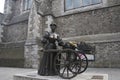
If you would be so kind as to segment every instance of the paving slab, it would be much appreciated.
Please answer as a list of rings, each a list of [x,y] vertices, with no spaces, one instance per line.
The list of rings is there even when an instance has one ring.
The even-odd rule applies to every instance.
[[[20,74],[28,72],[35,71],[37,69],[33,69],[23,68],[19,68],[5,67],[0,67],[0,80],[13,80],[13,76],[14,74],[18,74],[19,73]]]
[[[33,72],[24,73],[22,74],[18,74],[14,75],[14,80],[67,80],[65,79],[60,78],[62,77],[56,76],[41,76],[37,74],[37,71],[33,71]],[[71,79],[66,79],[69,80],[108,80],[108,74],[104,74],[92,73],[82,73],[84,74],[80,74],[75,77]]]

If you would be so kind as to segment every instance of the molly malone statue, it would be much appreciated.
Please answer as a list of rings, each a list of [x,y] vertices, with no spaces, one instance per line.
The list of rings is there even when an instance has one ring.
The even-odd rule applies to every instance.
[[[44,76],[53,76],[57,74],[54,69],[54,60],[57,53],[53,52],[47,53],[49,52],[44,52],[43,55],[43,57],[42,57],[38,71],[38,74]],[[44,50],[53,49],[57,49],[57,43],[60,47],[61,46],[64,44],[62,40],[56,32],[55,34],[55,31],[57,27],[57,25],[55,24],[50,24],[51,32],[46,32],[44,36],[42,37],[41,41],[43,45]],[[57,61],[56,62],[57,64]]]

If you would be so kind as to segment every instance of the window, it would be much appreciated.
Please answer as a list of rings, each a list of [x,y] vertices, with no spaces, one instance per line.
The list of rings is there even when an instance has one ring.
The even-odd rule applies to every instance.
[[[79,8],[77,7],[81,7],[80,0],[73,0],[74,7]]]
[[[23,8],[24,12],[25,10],[29,10],[31,8],[32,0],[23,0]]]
[[[83,6],[87,6],[91,4],[91,0],[82,0]]]
[[[65,0],[65,10],[68,10],[82,7],[93,5],[99,4],[103,1],[101,0]]]

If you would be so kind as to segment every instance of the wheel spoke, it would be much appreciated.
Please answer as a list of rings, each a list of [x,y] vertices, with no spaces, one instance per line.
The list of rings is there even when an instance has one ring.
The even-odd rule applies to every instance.
[[[62,55],[61,54],[61,59],[65,60],[65,57]]]
[[[63,70],[62,75],[62,77],[66,69],[66,66]]]
[[[67,67],[67,77],[69,77],[69,71]]]
[[[75,64],[74,64],[71,70],[73,70],[75,66]]]

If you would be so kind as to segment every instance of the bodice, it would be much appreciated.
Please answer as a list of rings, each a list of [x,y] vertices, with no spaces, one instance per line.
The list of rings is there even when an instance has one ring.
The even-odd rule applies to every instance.
[[[58,38],[58,34],[54,33],[50,33],[48,41],[50,42],[48,43],[55,43]]]

